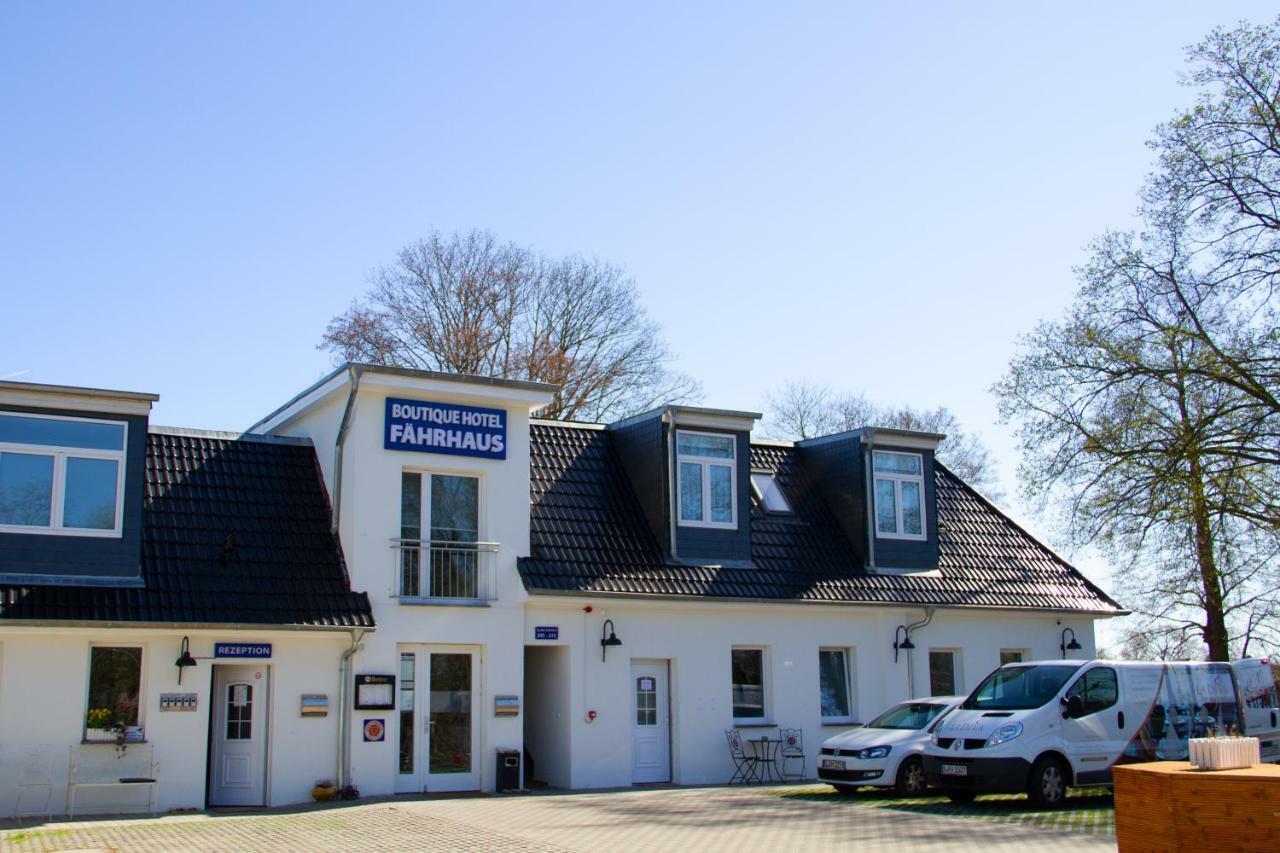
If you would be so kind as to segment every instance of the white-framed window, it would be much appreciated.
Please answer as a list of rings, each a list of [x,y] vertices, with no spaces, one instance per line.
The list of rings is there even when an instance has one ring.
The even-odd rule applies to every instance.
[[[731,651],[732,704],[734,721],[742,724],[763,723],[768,719],[767,708],[767,650],[763,647],[733,647]]]
[[[402,471],[401,484],[400,572],[399,595],[408,598],[449,598],[474,599],[481,596],[484,579],[481,574],[479,542],[480,506],[480,478],[474,475],[409,471]]]
[[[1027,649],[1001,649],[999,653],[999,664],[1003,666],[1010,663],[1021,663],[1030,659],[1030,655]]]
[[[89,742],[114,741],[120,740],[137,741],[142,740],[142,680],[143,648],[139,646],[92,645],[89,650],[90,658],[84,724],[84,741]]]
[[[719,528],[736,528],[736,438],[732,435],[679,430],[676,434],[678,520],[680,525]]]
[[[875,450],[872,454],[874,509],[876,535],[883,538],[922,540],[926,539],[925,498],[925,486],[922,454]]]
[[[823,723],[840,723],[851,722],[855,718],[851,685],[853,656],[851,648],[819,648],[819,683],[821,714]]]
[[[931,696],[937,696],[958,695],[963,688],[959,677],[959,652],[955,649],[929,649],[929,679]]]
[[[124,481],[128,423],[123,422],[21,413],[0,412],[0,531],[83,536],[120,537],[122,529]]]
[[[792,513],[793,510],[787,498],[781,489],[774,474],[766,471],[753,471],[750,476],[752,490],[767,513],[785,514]]]

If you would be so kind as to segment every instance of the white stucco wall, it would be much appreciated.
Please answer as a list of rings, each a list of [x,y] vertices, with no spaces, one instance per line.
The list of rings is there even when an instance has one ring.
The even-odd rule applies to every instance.
[[[492,790],[496,748],[521,748],[524,727],[520,717],[494,717],[493,696],[500,694],[523,695],[523,607],[526,596],[516,568],[516,559],[529,553],[529,407],[546,400],[544,394],[485,384],[469,384],[372,373],[362,376],[343,447],[339,534],[354,589],[367,591],[373,605],[378,630],[366,638],[353,661],[353,673],[397,674],[400,651],[425,646],[462,646],[480,655],[480,680],[472,696],[480,735],[475,760],[481,769],[481,789]],[[400,536],[401,475],[403,471],[470,475],[480,478],[480,540],[498,543],[498,552],[489,556],[496,581],[496,598],[483,607],[402,604],[395,596],[398,562],[390,541]],[[500,460],[384,449],[385,401],[388,396],[502,409],[507,413],[506,459]],[[392,711],[354,711],[350,741],[352,780],[367,794],[393,794],[398,773],[399,717]],[[334,491],[333,446],[350,388],[345,384],[307,410],[271,429],[276,433],[312,438],[332,496]],[[364,743],[361,725],[368,718],[386,719],[388,730],[384,743]]]
[[[139,720],[154,751],[160,781],[157,804],[159,810],[204,808],[209,728],[210,695],[213,664],[261,663],[269,666],[271,675],[267,783],[267,804],[306,802],[315,780],[334,776],[337,736],[336,709],[338,657],[349,641],[344,633],[281,631],[175,631],[119,629],[33,628],[0,628],[0,730],[6,733],[0,745],[0,762],[12,771],[0,774],[0,817],[14,813],[23,756],[34,746],[45,751],[52,774],[52,806],[55,814],[64,811],[70,749],[80,745],[85,718],[91,645],[138,646],[144,648]],[[212,654],[213,642],[272,643],[272,659],[259,661],[205,660],[184,672],[181,686],[175,664],[182,636],[189,636],[191,653],[201,659]],[[146,805],[143,789],[85,789],[77,792],[77,814],[131,811]],[[299,714],[302,693],[328,693],[332,707],[328,717],[302,719]],[[160,712],[160,693],[196,693],[198,705],[196,712]],[[41,791],[23,796],[22,811],[38,810],[44,798]],[[109,755],[115,748],[110,744],[81,747]]]
[[[822,741],[849,726],[823,726],[820,716],[818,658],[820,646],[852,649],[853,712],[863,722],[908,695],[905,657],[894,665],[892,645],[895,626],[923,618],[920,610],[776,604],[703,604],[543,599],[534,596],[527,609],[525,643],[534,646],[550,644],[533,638],[536,624],[560,627],[559,644],[568,647],[571,688],[563,701],[569,710],[573,788],[622,786],[631,784],[631,704],[630,663],[633,658],[670,660],[673,782],[684,784],[724,783],[732,772],[723,731],[732,727],[730,653],[733,646],[763,646],[766,650],[766,708],[772,727],[761,727],[757,733],[775,735],[777,725],[803,728],[808,776],[816,773],[814,760]],[[930,648],[960,649],[957,690],[968,691],[999,664],[1000,649],[1028,649],[1033,658],[1057,658],[1061,627],[1073,627],[1084,649],[1072,655],[1086,660],[1094,654],[1092,621],[1080,618],[1031,615],[1012,612],[939,610],[932,624],[914,633],[916,696],[928,695],[927,653]],[[607,661],[602,663],[599,643],[603,621],[611,617],[623,646],[610,648]],[[594,722],[586,722],[589,709],[598,712]]]

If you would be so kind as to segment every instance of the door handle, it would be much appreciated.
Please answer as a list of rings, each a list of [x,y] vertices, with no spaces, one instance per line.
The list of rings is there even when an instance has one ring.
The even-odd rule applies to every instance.
[[[1123,730],[1125,727],[1125,715],[1123,711],[1118,711],[1118,724],[1120,729]]]

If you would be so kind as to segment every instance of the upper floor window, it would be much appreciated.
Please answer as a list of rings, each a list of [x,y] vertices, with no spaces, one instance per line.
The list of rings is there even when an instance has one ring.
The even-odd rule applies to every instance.
[[[680,525],[725,528],[736,528],[736,441],[733,435],[715,434],[680,430],[676,433],[677,455],[677,489],[679,505],[679,521]]]
[[[923,458],[921,454],[873,450],[874,496],[875,531],[879,537],[922,540],[926,538],[925,529]]]
[[[0,412],[0,531],[90,536],[117,536],[121,535],[126,437],[126,423]]]

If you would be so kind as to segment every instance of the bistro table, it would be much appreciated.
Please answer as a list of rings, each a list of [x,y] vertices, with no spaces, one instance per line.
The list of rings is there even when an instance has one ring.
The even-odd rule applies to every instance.
[[[751,745],[756,762],[756,779],[761,783],[772,781],[780,782],[784,781],[777,768],[777,755],[782,743],[782,739],[771,739],[767,735],[759,738],[751,739],[747,741]]]

